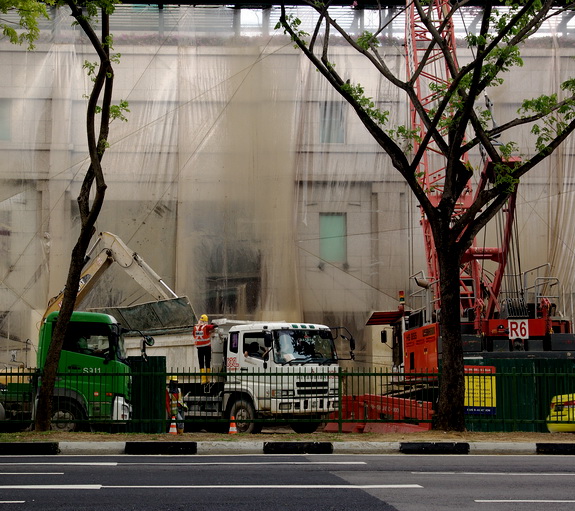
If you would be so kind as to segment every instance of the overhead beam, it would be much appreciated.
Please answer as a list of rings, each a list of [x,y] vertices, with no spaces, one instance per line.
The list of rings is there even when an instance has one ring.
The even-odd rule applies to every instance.
[[[157,5],[160,9],[164,6],[182,5],[191,6],[225,6],[233,8],[251,8],[256,9],[282,5],[291,6],[310,5],[304,0],[286,0],[283,2],[276,0],[232,0],[227,2],[220,0],[210,0],[190,1],[182,0],[184,1],[164,2],[157,3],[132,1],[124,2],[124,4],[143,5]],[[331,0],[328,5],[343,6],[352,6],[359,9],[371,9],[405,6],[406,4],[405,0],[383,0],[379,3],[375,0]],[[476,6],[481,7],[486,3],[478,0],[466,3],[465,7]],[[563,0],[558,0],[557,5],[564,5],[571,2]],[[493,2],[493,5],[505,5],[505,1]]]

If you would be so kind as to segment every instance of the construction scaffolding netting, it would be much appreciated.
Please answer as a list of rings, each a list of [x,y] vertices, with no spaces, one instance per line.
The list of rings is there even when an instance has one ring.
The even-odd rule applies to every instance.
[[[234,9],[225,7],[121,5],[111,17],[114,51],[122,55],[115,69],[114,99],[129,101],[128,122],[114,121],[103,163],[108,189],[96,230],[114,233],[145,260],[179,296],[187,296],[196,314],[242,319],[304,321],[346,326],[357,335],[359,355],[368,353],[372,338],[364,326],[372,311],[397,309],[399,290],[410,296],[414,287],[412,276],[426,267],[419,210],[410,191],[355,114],[276,25],[280,9]],[[0,39],[0,254],[0,364],[34,366],[38,327],[48,302],[64,286],[72,247],[79,231],[78,191],[89,164],[84,115],[91,84],[82,63],[96,60],[91,45],[78,27],[71,26],[69,11],[53,8],[33,52]],[[554,292],[562,314],[571,319],[575,257],[573,165],[574,137],[522,180],[518,195],[516,226],[520,264],[510,268],[529,283],[539,276],[557,276]],[[522,98],[558,92],[560,82],[575,74],[575,25],[572,12],[544,25],[522,50],[524,66],[507,72],[504,84],[489,92],[495,117],[500,124],[514,117]],[[341,7],[337,22],[354,35],[382,26],[380,50],[389,68],[401,76],[405,71],[403,9],[363,10]],[[342,75],[352,77],[381,108],[390,111],[390,125],[408,124],[408,98],[364,63],[361,56],[342,43],[334,60]],[[104,273],[81,307],[85,308],[129,306],[153,299],[116,264]],[[468,8],[456,24],[461,62],[470,54],[463,41],[466,32],[475,30],[476,8]],[[534,152],[532,136],[527,129],[517,141],[522,155]],[[305,27],[315,18],[311,8],[293,7]],[[495,225],[480,235],[497,240]]]

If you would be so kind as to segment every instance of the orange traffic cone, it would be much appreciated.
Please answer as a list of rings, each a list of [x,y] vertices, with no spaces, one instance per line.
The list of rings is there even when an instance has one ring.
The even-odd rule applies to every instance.
[[[230,425],[229,434],[236,434],[238,433],[235,421],[235,417],[233,416],[231,416],[231,420]]]
[[[172,416],[172,420],[169,431],[169,434],[172,434],[177,435],[177,429],[175,421],[175,416]]]

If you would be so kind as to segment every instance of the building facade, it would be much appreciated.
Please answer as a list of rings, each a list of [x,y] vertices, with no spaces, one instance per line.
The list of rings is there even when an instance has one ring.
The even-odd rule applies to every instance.
[[[129,101],[128,123],[114,122],[103,164],[109,190],[96,228],[114,233],[142,257],[179,295],[188,296],[196,314],[313,322],[346,326],[357,336],[360,358],[369,361],[375,334],[363,328],[372,310],[396,309],[400,290],[408,296],[417,291],[412,276],[426,269],[418,207],[405,184],[354,114],[276,26],[279,10],[232,9],[225,7],[164,7],[122,5],[112,17],[115,51],[122,55],[115,69],[115,99]],[[88,163],[85,133],[85,106],[91,83],[82,67],[84,60],[96,60],[87,41],[63,10],[53,10],[34,52],[0,39],[0,194],[0,315],[0,364],[33,366],[38,324],[49,299],[62,289],[79,223],[76,199]],[[511,270],[522,273],[531,268],[558,276],[564,313],[570,317],[573,280],[573,140],[568,140],[557,154],[526,177],[521,185],[516,226],[522,265]],[[499,123],[515,115],[521,97],[556,92],[561,81],[575,74],[572,19],[566,17],[560,25],[546,27],[541,37],[523,51],[525,66],[511,70],[504,85],[490,93]],[[391,124],[407,124],[407,99],[367,68],[361,58],[342,45],[336,61],[390,116]],[[83,306],[88,307],[128,305],[151,299],[117,267],[111,267]],[[390,21],[382,35],[386,63],[401,74],[404,68],[403,22],[398,8],[384,11]],[[378,18],[374,12],[341,7],[341,23],[355,33],[372,29]],[[530,154],[534,139],[527,131],[519,142],[522,154]],[[485,232],[485,239],[498,242],[495,225]],[[305,24],[313,18],[310,10],[297,9]],[[457,27],[461,34],[472,26],[474,11],[470,8],[468,25]],[[463,61],[469,51],[462,47],[459,56]]]

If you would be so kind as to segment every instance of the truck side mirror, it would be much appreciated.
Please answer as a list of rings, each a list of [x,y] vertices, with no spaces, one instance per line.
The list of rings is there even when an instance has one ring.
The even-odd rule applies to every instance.
[[[350,334],[349,338],[345,335],[341,334],[341,336],[344,340],[348,341],[350,346],[350,350],[353,351],[355,350],[355,341],[354,337]]]
[[[150,336],[146,335],[144,335],[141,331],[137,331],[142,335],[141,346],[141,356],[144,361],[147,362],[146,346],[153,346],[155,342],[154,338]]]
[[[268,331],[267,331],[265,332],[264,333],[264,344],[266,348],[271,348],[273,339],[272,338],[272,333]]]

